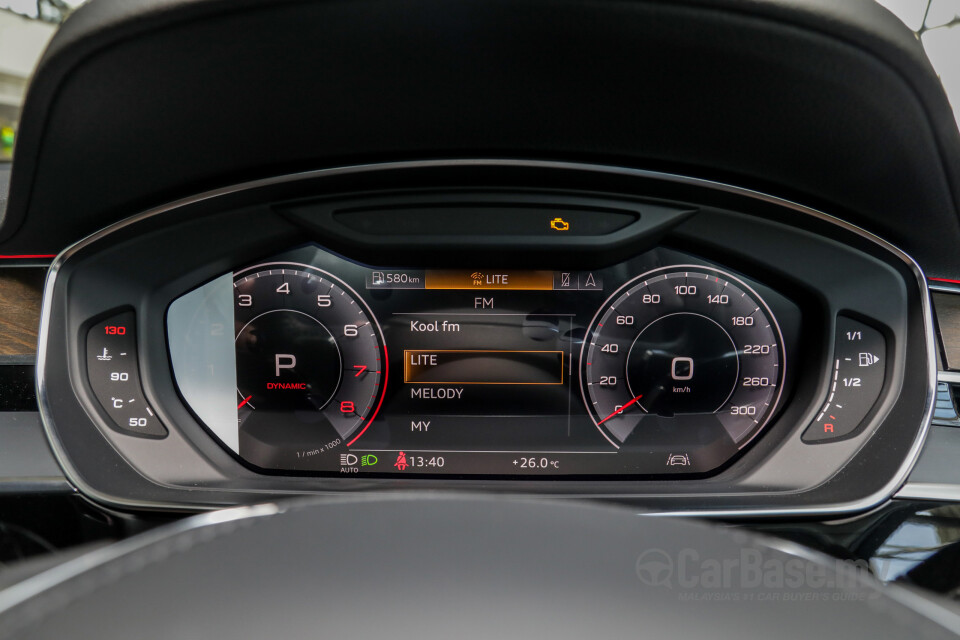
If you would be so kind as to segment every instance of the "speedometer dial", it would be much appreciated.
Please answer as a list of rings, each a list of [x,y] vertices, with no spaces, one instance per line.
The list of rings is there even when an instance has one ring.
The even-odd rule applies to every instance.
[[[697,266],[675,266],[648,272],[628,282],[609,298],[592,320],[581,356],[581,388],[588,411],[603,435],[617,448],[639,448],[675,435],[686,441],[725,441],[739,449],[763,428],[776,409],[785,368],[780,330],[771,311],[757,293],[739,279],[723,271]],[[684,466],[690,463],[681,457],[675,463]]]

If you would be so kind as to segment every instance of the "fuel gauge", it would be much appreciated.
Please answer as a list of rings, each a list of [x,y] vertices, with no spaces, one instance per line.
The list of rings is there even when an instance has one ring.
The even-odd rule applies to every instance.
[[[807,429],[802,438],[804,442],[824,442],[844,439],[855,431],[875,404],[880,394],[885,376],[886,358],[886,341],[881,333],[863,323],[841,315],[837,320],[834,358],[831,371],[828,396],[817,417]]]

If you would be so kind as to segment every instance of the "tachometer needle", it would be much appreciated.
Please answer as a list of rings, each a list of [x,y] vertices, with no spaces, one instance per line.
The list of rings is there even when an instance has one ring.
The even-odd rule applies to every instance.
[[[642,397],[642,395],[638,395],[603,419],[598,422],[598,426],[603,423],[612,418],[622,413],[626,409],[630,406],[639,401]]]
[[[246,397],[238,406],[237,408],[239,409],[245,405],[252,399],[252,395]]]

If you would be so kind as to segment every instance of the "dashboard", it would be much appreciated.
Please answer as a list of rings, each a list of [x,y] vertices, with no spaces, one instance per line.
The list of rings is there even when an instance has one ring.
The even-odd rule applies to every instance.
[[[665,174],[617,171],[598,166],[480,161],[375,166],[295,176],[145,213],[91,237],[59,257],[48,284],[40,354],[44,373],[39,402],[56,452],[86,490],[113,504],[200,506],[206,503],[241,503],[270,495],[378,487],[482,487],[506,491],[627,497],[672,510],[707,512],[824,511],[858,508],[891,490],[913,463],[933,406],[933,355],[925,280],[907,256],[852,226],[786,202]],[[62,430],[59,415],[80,409],[90,422]],[[104,474],[103,455],[130,473],[119,482],[115,465]],[[171,242],[189,259],[164,262]],[[111,272],[124,274],[115,287],[103,285]],[[349,187],[358,178],[369,186],[360,193]],[[931,377],[903,375],[913,365]]]

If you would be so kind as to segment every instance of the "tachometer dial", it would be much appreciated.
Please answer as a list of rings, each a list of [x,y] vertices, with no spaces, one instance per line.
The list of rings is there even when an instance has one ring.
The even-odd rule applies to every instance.
[[[581,386],[587,408],[601,432],[615,447],[645,447],[655,442],[668,448],[672,440],[686,444],[722,441],[727,449],[740,448],[759,432],[775,411],[785,370],[781,332],[768,306],[749,286],[726,272],[699,266],[675,266],[648,272],[628,282],[609,298],[593,319],[583,348]]]
[[[278,448],[285,452],[302,447],[303,456],[311,453],[316,444],[351,444],[373,419],[384,393],[387,363],[381,330],[370,310],[349,286],[326,272],[302,265],[281,263],[258,265],[235,275],[234,298],[238,418],[240,425],[241,448],[260,461],[261,466],[270,466],[271,451]]]

